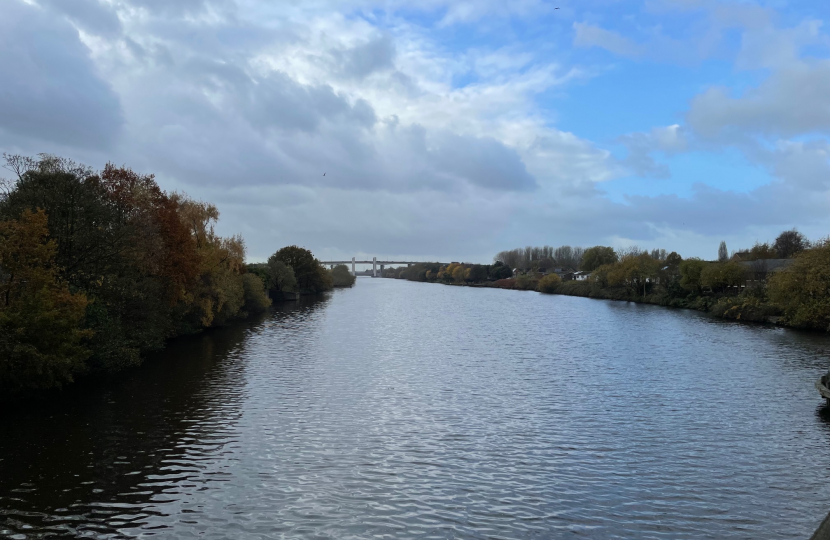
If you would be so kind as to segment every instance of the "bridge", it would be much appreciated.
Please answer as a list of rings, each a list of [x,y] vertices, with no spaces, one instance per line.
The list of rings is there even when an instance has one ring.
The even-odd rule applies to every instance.
[[[347,265],[351,264],[351,271],[352,275],[356,275],[356,271],[355,266],[358,264],[372,264],[372,277],[378,277],[378,267],[380,267],[381,276],[386,265],[407,265],[408,267],[414,264],[422,263],[424,261],[404,261],[384,260],[378,261],[376,257],[371,260],[358,260],[354,257],[349,261],[321,261],[321,264],[328,265],[332,268],[337,265]],[[444,265],[447,263],[433,263]]]

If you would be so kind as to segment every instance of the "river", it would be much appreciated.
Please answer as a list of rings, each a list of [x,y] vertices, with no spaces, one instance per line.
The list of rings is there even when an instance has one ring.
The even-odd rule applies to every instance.
[[[737,539],[808,538],[830,508],[830,418],[812,384],[829,365],[830,339],[824,336],[716,320],[692,311],[527,292],[465,288],[361,277],[354,288],[279,306],[262,318],[176,341],[141,367],[107,382],[83,383],[48,401],[5,408],[0,416],[0,537],[182,538],[435,539],[606,538]]]

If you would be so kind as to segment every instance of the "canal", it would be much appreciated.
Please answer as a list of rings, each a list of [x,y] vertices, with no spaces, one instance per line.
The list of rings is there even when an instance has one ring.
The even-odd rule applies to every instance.
[[[3,407],[0,417],[0,538],[172,538],[445,539],[526,538],[751,539],[808,538],[830,508],[830,418],[812,384],[830,365],[830,339],[824,336],[716,320],[696,312],[526,292],[466,288],[361,277],[354,288],[279,306],[262,318],[175,341],[140,368],[105,382],[83,383],[48,401]]]

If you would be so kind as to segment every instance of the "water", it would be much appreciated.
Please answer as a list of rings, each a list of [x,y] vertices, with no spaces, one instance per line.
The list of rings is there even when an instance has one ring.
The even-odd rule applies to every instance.
[[[84,384],[47,403],[5,409],[0,417],[0,537],[185,538],[456,538],[475,539],[524,538],[808,538],[830,508],[830,419],[812,384],[828,365],[828,337],[714,320],[694,312],[526,292],[462,288],[361,278],[356,287],[318,299],[284,305],[262,319],[174,342],[169,349],[140,368],[106,384]]]

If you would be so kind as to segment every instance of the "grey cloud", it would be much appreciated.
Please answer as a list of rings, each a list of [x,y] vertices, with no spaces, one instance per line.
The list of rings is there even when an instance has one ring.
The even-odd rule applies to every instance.
[[[118,35],[122,32],[121,22],[112,6],[106,5],[99,0],[40,0],[41,5],[63,14],[84,30],[90,33],[110,37]]]
[[[638,176],[649,177],[664,179],[671,177],[671,172],[668,166],[662,163],[658,163],[651,155],[654,149],[653,141],[645,134],[642,133],[626,134],[618,139],[628,150],[628,155],[621,160],[621,164]]]
[[[751,159],[767,168],[771,174],[789,184],[812,192],[823,192],[830,188],[830,143],[825,140],[814,140],[806,142],[781,142],[771,149],[761,145],[747,148],[746,152]]]
[[[471,184],[495,190],[531,190],[537,187],[536,181],[527,171],[524,164],[516,151],[489,137],[481,138],[444,133],[436,137],[436,147],[429,152],[433,157],[436,169],[464,179]]]
[[[632,133],[621,136],[616,140],[627,148],[629,154],[619,162],[635,174],[640,176],[664,179],[671,177],[671,172],[668,166],[655,160],[653,156],[654,152],[662,152],[668,154],[672,154],[686,150],[688,145],[686,136],[682,128],[678,125],[654,128],[648,133]]]
[[[362,79],[373,73],[393,69],[396,52],[395,46],[390,36],[384,35],[346,50],[333,50],[333,55],[338,64],[339,70],[346,77],[358,79]]]
[[[224,0],[127,0],[128,3],[136,7],[140,7],[157,14],[178,15],[197,13],[203,11],[210,5],[228,6],[228,2]]]
[[[0,128],[14,135],[30,137],[77,146],[110,146],[119,134],[123,119],[118,96],[112,90],[109,85],[98,77],[87,48],[81,43],[76,30],[67,22],[56,19],[40,9],[15,0],[5,4],[3,16],[0,20],[0,73],[6,74],[0,94]]]
[[[266,78],[255,81],[248,85],[245,102],[246,113],[252,124],[265,128],[311,131],[316,130],[321,122],[341,119],[354,121],[355,127],[371,127],[376,121],[374,110],[365,100],[358,100],[354,106],[350,105],[346,98],[337,94],[328,86],[310,86],[302,85],[281,73],[272,73]]]
[[[712,88],[693,99],[687,117],[688,124],[700,135],[707,137],[715,137],[736,132],[749,132],[763,135],[790,136],[813,132],[830,133],[830,102],[827,98],[830,93],[830,61],[817,61],[808,63],[800,63],[789,68],[776,71],[757,88],[738,98],[731,97],[725,88]]]
[[[791,185],[780,182],[774,182],[747,193],[725,191],[701,184],[695,185],[692,197],[686,198],[670,195],[652,197],[636,196],[627,197],[632,218],[638,218],[645,222],[682,230],[689,230],[703,235],[734,234],[752,227],[774,226],[785,227],[795,222],[806,224],[821,222],[826,219],[826,203]]]

